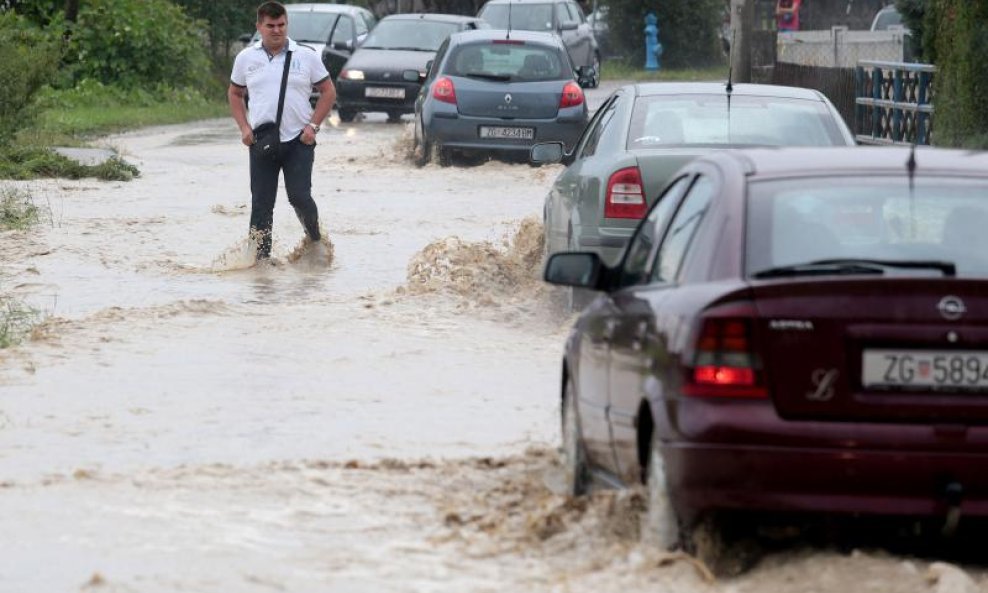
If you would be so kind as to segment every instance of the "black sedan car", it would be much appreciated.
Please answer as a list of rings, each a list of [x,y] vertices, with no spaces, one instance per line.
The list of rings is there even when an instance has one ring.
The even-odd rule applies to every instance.
[[[646,484],[649,504],[642,534],[662,545],[692,548],[711,561],[732,546],[705,546],[724,534],[724,512],[860,514],[924,519],[951,530],[961,516],[988,518],[988,277],[988,153],[853,147],[754,149],[709,153],[682,167],[633,234],[618,266],[606,266],[594,252],[570,252],[551,255],[544,272],[548,282],[602,291],[577,320],[566,347],[560,384],[564,447],[569,488],[579,495],[591,474],[617,485]]]
[[[358,112],[386,112],[390,121],[398,121],[402,114],[414,112],[414,105],[428,62],[434,58],[437,50],[446,38],[454,32],[490,27],[485,21],[475,17],[425,13],[392,15],[382,19],[357,51],[349,58],[336,82],[338,114],[342,121],[352,121]]]

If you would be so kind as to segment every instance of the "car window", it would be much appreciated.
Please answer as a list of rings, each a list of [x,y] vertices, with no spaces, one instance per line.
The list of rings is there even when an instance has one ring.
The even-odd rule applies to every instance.
[[[583,11],[579,5],[575,3],[569,3],[570,10],[574,14],[577,21],[581,23],[587,22],[586,17]]]
[[[333,32],[332,38],[330,42],[331,46],[340,43],[352,42],[354,35],[354,26],[352,18],[344,15],[340,17],[338,22]]]
[[[481,78],[502,77],[506,80],[531,81],[565,80],[572,77],[572,71],[565,55],[557,48],[539,45],[511,43],[496,40],[492,42],[473,43],[457,46],[446,63],[445,72],[450,75]]]
[[[523,4],[510,4],[510,29],[541,31],[553,31],[553,3]],[[509,4],[500,4],[488,3],[482,10],[479,16],[488,22],[494,29],[509,29]]]
[[[627,144],[628,149],[659,148],[674,146],[746,145],[787,146],[822,146],[843,145],[847,143],[832,113],[822,101],[779,97],[733,96],[728,104],[727,94],[711,94],[702,95],[655,95],[638,97],[634,106]]]
[[[297,42],[305,42],[325,44],[329,38],[330,34],[340,15],[336,13],[324,12],[288,12],[288,37]]]
[[[564,2],[556,5],[557,7],[558,22],[560,23],[577,21],[577,18],[570,7],[569,3]]]
[[[366,49],[408,49],[413,50],[436,51],[445,39],[459,28],[459,23],[430,21],[418,19],[414,20],[402,19],[385,19],[373,30],[361,46]]]
[[[596,128],[598,123],[611,106],[616,103],[621,94],[615,93],[604,102],[596,111],[584,128],[580,138],[577,142],[575,153],[579,159],[582,154],[584,147],[589,140],[590,136]]]
[[[955,263],[958,278],[986,278],[988,272],[988,182],[928,176],[917,177],[912,190],[904,175],[893,178],[883,176],[861,177],[846,176],[755,181],[749,184],[745,249],[748,275],[772,268],[804,264],[823,259],[863,259],[893,261],[939,261]],[[885,269],[885,275],[927,275],[940,273],[930,269]]]
[[[355,21],[356,32],[358,36],[362,36],[367,34],[371,26],[366,19],[366,15],[362,12],[358,13],[359,17]]]
[[[585,133],[577,150],[577,158],[586,158],[592,156],[596,153],[597,145],[605,130],[612,120],[616,111],[617,97],[615,99],[601,107],[586,129]]]
[[[655,245],[671,214],[682,195],[689,186],[690,177],[685,175],[672,182],[652,207],[650,212],[641,224],[629,243],[622,265],[621,276],[621,286],[629,286],[640,283],[646,279],[647,269]]]
[[[369,11],[364,10],[360,12],[361,18],[367,28],[364,32],[371,30],[376,26],[377,20],[375,16]]]
[[[431,81],[435,77],[440,65],[446,54],[449,46],[448,37],[442,44],[438,50],[435,57],[432,61],[432,66],[427,75],[427,80]]]
[[[652,269],[652,282],[671,282],[676,280],[697,228],[704,216],[710,203],[716,185],[709,179],[700,175],[692,186],[676,212],[663,239],[657,255],[656,265]]]

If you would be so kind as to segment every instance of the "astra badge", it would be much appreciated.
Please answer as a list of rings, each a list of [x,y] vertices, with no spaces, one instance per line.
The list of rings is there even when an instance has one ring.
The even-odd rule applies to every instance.
[[[937,309],[943,318],[951,321],[958,320],[966,314],[967,310],[965,304],[959,297],[953,296],[946,296],[941,299],[937,305]]]

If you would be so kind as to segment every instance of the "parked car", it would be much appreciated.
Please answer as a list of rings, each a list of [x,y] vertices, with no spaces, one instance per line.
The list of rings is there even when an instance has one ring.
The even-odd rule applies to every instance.
[[[585,87],[595,88],[599,85],[601,63],[599,47],[592,28],[579,5],[571,0],[489,0],[476,15],[487,21],[496,29],[551,32],[560,36],[575,67],[585,66],[592,68],[592,75],[585,80]]]
[[[531,158],[536,163],[561,162],[569,166],[559,174],[546,198],[543,211],[546,254],[567,250],[593,250],[610,266],[617,263],[631,233],[677,169],[693,158],[723,148],[758,145],[769,146],[854,146],[855,138],[833,105],[819,91],[781,86],[734,84],[730,93],[723,82],[696,83],[645,83],[626,85],[614,92],[599,108],[572,152],[557,144],[540,144],[533,148]],[[573,292],[571,306],[579,309],[585,302],[586,296]]]
[[[535,142],[553,140],[566,147],[573,147],[588,119],[588,109],[584,94],[576,78],[588,76],[588,68],[575,72],[559,37],[550,33],[486,29],[460,32],[451,35],[439,50],[416,101],[414,136],[418,164],[425,164],[434,153],[441,165],[449,165],[452,151],[512,154],[524,157]]]
[[[615,52],[610,40],[609,24],[608,20],[609,6],[600,5],[587,16],[587,21],[590,26],[599,49],[599,53],[603,56],[608,57],[612,56]]]
[[[663,545],[690,548],[693,529],[717,535],[717,513],[732,510],[875,514],[935,518],[988,515],[988,322],[988,153],[918,149],[913,161],[907,148],[795,148],[720,151],[698,158],[679,171],[636,230],[619,264],[608,267],[595,252],[554,254],[548,261],[544,276],[550,283],[599,290],[602,294],[580,315],[566,344],[561,381],[563,440],[568,488],[579,495],[594,476],[620,486],[645,482],[649,496],[645,533]]]
[[[387,113],[390,121],[398,121],[403,113],[414,113],[414,104],[426,72],[426,64],[432,60],[443,41],[453,32],[490,27],[480,18],[440,14],[398,14],[383,18],[346,63],[336,84],[339,117],[343,121],[351,121],[358,112],[378,111]]]
[[[373,13],[361,7],[343,4],[321,3],[287,4],[288,36],[296,42],[312,47],[322,56],[322,60],[334,81],[353,52],[376,24],[377,20]],[[259,34],[255,32],[250,42],[255,42],[260,39]]]

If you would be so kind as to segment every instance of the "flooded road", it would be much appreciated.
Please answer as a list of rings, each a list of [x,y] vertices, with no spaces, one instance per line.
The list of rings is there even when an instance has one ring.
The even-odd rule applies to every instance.
[[[38,228],[0,234],[0,294],[27,302],[46,316],[30,340],[0,356],[0,591],[337,591],[344,592],[629,591],[988,591],[983,571],[869,550],[789,549],[770,555],[744,576],[716,581],[688,557],[651,552],[637,545],[638,493],[605,491],[577,501],[558,494],[558,369],[569,321],[539,277],[542,198],[560,168],[491,162],[476,166],[415,168],[409,159],[410,127],[371,119],[335,126],[319,136],[313,191],[330,244],[300,250],[302,231],[282,192],[275,210],[273,264],[253,268],[246,238],[249,210],[246,152],[227,119],[146,130],[106,139],[143,172],[129,183],[66,180],[10,183],[29,191],[45,213]]]

